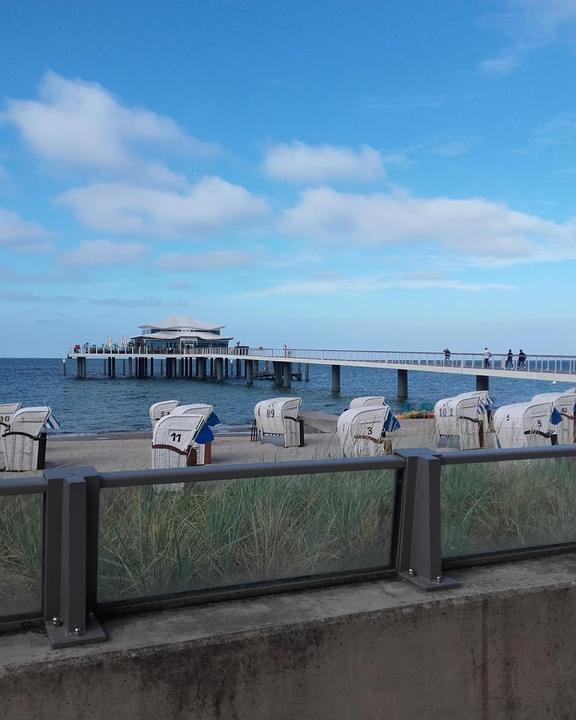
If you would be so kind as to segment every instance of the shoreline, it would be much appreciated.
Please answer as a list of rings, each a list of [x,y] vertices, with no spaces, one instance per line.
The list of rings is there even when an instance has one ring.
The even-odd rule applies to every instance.
[[[151,430],[81,434],[50,434],[47,439],[46,456],[46,469],[52,468],[82,466],[95,468],[99,472],[147,470],[151,468]],[[250,441],[250,431],[244,426],[235,426],[242,429],[235,433],[216,431],[212,447],[212,465],[252,463],[256,464],[288,461],[343,458],[342,448],[336,432],[336,417],[319,413],[316,417],[308,418],[311,423],[327,427],[330,422],[334,430],[323,431],[307,423],[305,427],[305,443],[303,447],[286,448],[274,444]],[[434,422],[427,419],[410,419],[402,421],[401,429],[391,437],[393,447],[431,447],[434,443]],[[0,478],[13,478],[42,475],[43,470],[19,472],[0,472]]]

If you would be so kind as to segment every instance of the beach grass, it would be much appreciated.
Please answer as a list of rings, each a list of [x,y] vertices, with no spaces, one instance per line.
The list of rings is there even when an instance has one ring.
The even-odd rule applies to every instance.
[[[42,507],[43,495],[17,495],[0,497],[0,616],[17,614],[34,613],[41,609],[41,587],[43,515]]]
[[[143,594],[207,588],[265,580],[367,568],[389,566],[394,477],[391,471],[358,472],[247,479],[185,486],[182,490],[170,491],[164,487],[132,488],[109,490],[102,493],[101,517],[99,595],[102,600]]]
[[[99,554],[99,599],[103,601],[334,572],[389,566],[395,477],[393,471],[364,471],[247,479],[186,485],[181,489],[170,490],[158,486],[101,490]],[[498,462],[447,466],[442,469],[442,544],[445,557],[574,541],[576,536],[576,458]],[[0,499],[0,615],[39,608],[42,549],[42,513],[40,496],[13,496]]]

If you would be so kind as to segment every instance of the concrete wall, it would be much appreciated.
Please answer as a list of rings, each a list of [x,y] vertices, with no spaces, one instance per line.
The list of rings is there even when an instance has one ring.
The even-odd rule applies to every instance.
[[[407,720],[427,718],[469,720],[499,718],[524,720],[563,719],[576,717],[576,556],[566,556],[454,573],[462,582],[460,589],[426,595],[396,580],[116,619],[106,623],[112,639],[97,647],[50,651],[42,634],[30,633],[0,637],[0,717],[4,720],[35,720],[39,718],[148,720],[190,718],[196,720]]]

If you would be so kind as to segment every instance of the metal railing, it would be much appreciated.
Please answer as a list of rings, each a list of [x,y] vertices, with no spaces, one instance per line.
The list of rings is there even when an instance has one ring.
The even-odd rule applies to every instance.
[[[249,347],[245,346],[224,348],[213,347],[191,348],[187,347],[162,350],[154,350],[146,347],[122,348],[115,350],[102,346],[89,348],[85,353],[71,348],[69,356],[95,356],[104,357],[108,355],[153,357],[158,356],[176,356],[199,357],[206,356],[239,359],[247,357],[255,359],[299,362],[372,363],[382,365],[446,368],[466,370],[518,370],[546,374],[576,374],[576,357],[567,355],[530,354],[523,363],[515,353],[510,364],[506,353],[492,354],[487,365],[483,353],[471,353],[451,352],[449,356],[442,352],[385,351],[367,350],[352,350]]]
[[[42,608],[36,615],[0,617],[0,628],[14,626],[15,621],[44,620],[52,647],[56,648],[106,640],[106,635],[97,617],[122,612],[214,601],[387,577],[399,577],[427,591],[453,588],[457,584],[444,574],[445,569],[539,555],[576,550],[576,536],[565,542],[539,543],[529,547],[443,558],[441,494],[443,467],[497,463],[496,471],[509,462],[538,460],[548,463],[564,458],[576,458],[576,445],[550,447],[442,452],[425,449],[404,449],[390,456],[261,464],[210,466],[175,469],[100,473],[89,467],[49,469],[39,478],[0,479],[0,497],[42,493],[44,500],[43,515]],[[273,479],[281,477],[296,481],[294,476],[339,479],[338,473],[374,473],[376,478],[393,477],[388,528],[389,544],[378,563],[346,570],[314,573],[304,570],[301,574],[192,590],[137,594],[129,599],[99,602],[99,544],[105,518],[100,500],[104,491],[146,486],[162,486],[180,483],[197,488],[229,487],[231,482],[257,478],[271,484],[269,503],[275,503]],[[576,483],[576,472],[569,478]]]

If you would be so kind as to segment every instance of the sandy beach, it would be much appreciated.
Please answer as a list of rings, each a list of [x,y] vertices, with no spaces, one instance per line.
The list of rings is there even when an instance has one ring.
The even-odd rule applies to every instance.
[[[70,436],[66,435],[53,435],[48,437],[46,455],[46,468],[81,466],[91,466],[100,472],[151,469],[151,431]],[[324,433],[306,424],[304,447],[284,448],[269,443],[251,442],[249,434],[215,433],[215,439],[212,445],[212,464],[257,463],[336,458],[342,457],[341,446],[335,431],[336,416],[322,416],[322,422],[310,421],[315,425],[323,426]],[[393,447],[431,447],[434,441],[434,421],[429,419],[410,419],[401,421],[401,429],[393,435]],[[43,471],[21,473],[1,472],[0,478],[37,475]]]

